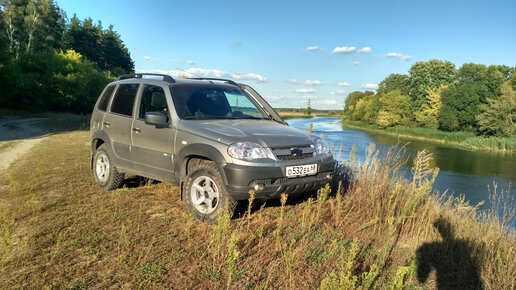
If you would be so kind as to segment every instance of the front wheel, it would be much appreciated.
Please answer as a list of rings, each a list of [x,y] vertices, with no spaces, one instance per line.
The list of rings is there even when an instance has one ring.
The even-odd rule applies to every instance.
[[[184,200],[189,211],[196,219],[213,224],[217,223],[218,217],[224,214],[225,209],[232,216],[235,210],[237,203],[235,200],[228,196],[223,183],[221,175],[215,163],[211,161],[199,160],[195,167],[192,168],[191,172],[186,178],[184,194]]]
[[[105,190],[113,190],[118,188],[122,185],[124,177],[124,173],[120,173],[112,161],[112,159],[109,154],[106,145],[102,144],[95,152],[94,156],[93,165],[94,175],[97,185],[101,188]]]

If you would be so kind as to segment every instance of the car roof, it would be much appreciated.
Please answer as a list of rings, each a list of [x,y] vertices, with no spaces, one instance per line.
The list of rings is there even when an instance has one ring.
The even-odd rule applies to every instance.
[[[143,73],[134,73],[136,74],[123,75],[118,77],[112,84],[119,84],[140,83],[160,85],[167,84],[165,85],[173,86],[177,84],[198,84],[232,86],[238,86],[238,84],[233,81],[228,79],[210,78],[181,78],[175,79],[170,76],[165,74]]]

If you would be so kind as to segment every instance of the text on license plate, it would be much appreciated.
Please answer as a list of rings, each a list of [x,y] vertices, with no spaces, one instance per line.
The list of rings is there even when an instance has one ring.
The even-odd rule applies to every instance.
[[[313,175],[317,173],[317,164],[308,164],[310,165],[306,165],[294,166],[286,167],[286,176],[289,177],[296,177],[309,175]]]

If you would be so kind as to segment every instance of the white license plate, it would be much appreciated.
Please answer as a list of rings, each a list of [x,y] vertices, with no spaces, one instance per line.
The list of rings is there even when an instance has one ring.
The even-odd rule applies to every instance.
[[[304,176],[311,175],[313,175],[317,173],[317,164],[308,164],[310,165],[306,165],[294,166],[286,167],[286,175],[288,178]]]

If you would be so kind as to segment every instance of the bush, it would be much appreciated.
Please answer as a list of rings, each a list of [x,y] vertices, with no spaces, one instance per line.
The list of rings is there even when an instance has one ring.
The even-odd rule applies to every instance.
[[[76,113],[89,113],[102,89],[111,79],[98,70],[94,64],[72,50],[66,52],[52,53],[41,52],[37,53],[23,54],[7,63],[4,67],[0,67],[0,87],[3,92],[0,96],[0,105],[7,108],[37,111],[45,110],[58,111],[70,111]]]

